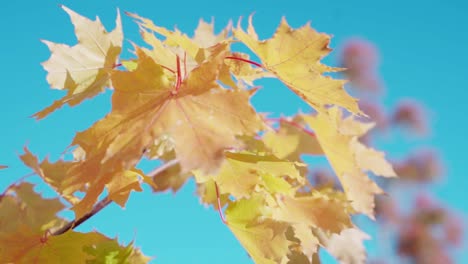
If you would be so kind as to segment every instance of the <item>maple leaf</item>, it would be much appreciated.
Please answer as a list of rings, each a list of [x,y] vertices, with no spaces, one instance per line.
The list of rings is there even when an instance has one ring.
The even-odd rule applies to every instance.
[[[178,191],[192,175],[190,172],[182,173],[180,164],[176,164],[178,165],[172,166],[166,170],[160,173],[155,177],[153,177],[153,182],[155,185],[152,191],[159,192],[165,191],[170,189],[174,194]]]
[[[81,263],[85,261],[92,263],[103,263],[110,260],[121,263],[131,259],[136,261],[131,263],[147,263],[150,259],[143,255],[130,244],[126,247],[119,246],[118,242],[96,232],[82,233],[72,231],[56,236],[50,236],[51,232],[65,223],[56,214],[65,208],[58,198],[45,199],[33,191],[34,186],[30,183],[23,182],[9,189],[0,204],[0,246],[0,259],[6,263]]]
[[[314,257],[317,257],[319,242],[318,238],[313,234],[312,230],[309,225],[303,224],[292,224],[294,235],[298,242],[299,250],[295,250],[301,252],[303,257],[295,256],[288,256],[290,263],[303,263],[307,264],[312,263],[321,263],[319,262],[314,262]],[[301,260],[304,256],[306,259]],[[293,258],[300,258],[296,259]]]
[[[200,19],[197,27],[194,34],[193,41],[197,43],[200,47],[205,48],[209,48],[207,47],[213,46],[227,39],[232,27],[232,22],[230,21],[228,25],[217,35],[214,32],[214,18],[209,24],[202,19]]]
[[[138,68],[131,72],[116,72],[112,77],[115,89],[113,100],[113,112],[86,131],[77,135],[73,143],[82,146],[86,151],[105,153],[103,160],[117,166],[123,163],[133,165],[140,157],[144,149],[161,136],[170,136],[175,143],[174,150],[184,172],[196,168],[206,171],[212,171],[217,169],[223,156],[224,149],[240,146],[240,142],[236,139],[236,135],[253,134],[262,128],[263,124],[248,102],[251,93],[247,91],[231,91],[222,89],[216,84],[217,70],[223,59],[226,45],[216,46],[212,58],[194,69],[184,81],[179,80],[180,88],[175,88],[168,82],[162,66],[155,63],[153,59],[137,48],[138,62]],[[94,143],[97,139],[102,142],[97,151]]]
[[[127,170],[117,177],[113,177],[112,181],[109,182],[106,186],[109,191],[109,198],[118,204],[122,207],[124,207],[129,197],[131,191],[133,190],[138,192],[142,191],[139,180],[140,175],[143,175],[138,171]]]
[[[139,178],[144,176],[141,171],[135,169],[120,171],[114,171],[110,173],[101,173],[92,166],[99,166],[93,163],[88,164],[83,161],[64,161],[60,160],[54,163],[50,163],[47,159],[40,163],[38,159],[25,147],[25,153],[20,156],[21,160],[37,174],[47,183],[73,205],[73,209],[77,218],[82,216],[90,211],[105,187],[108,189],[110,199],[116,202],[123,207],[129,196],[131,190],[138,191],[142,191],[140,184]],[[78,191],[86,191],[84,198],[80,199],[73,194]]]
[[[156,26],[150,19],[144,18],[132,13],[126,12],[127,15],[135,19],[140,27],[145,28],[166,37],[165,44],[172,46],[181,47],[190,57],[195,59],[199,64],[203,62],[207,57],[208,54],[204,53],[207,49],[202,48],[197,42],[193,40],[185,34],[184,34],[177,29],[173,31],[167,29],[163,27]]]
[[[226,46],[221,45],[213,48],[213,57],[197,67],[182,81],[179,74],[176,89],[170,82],[163,68],[144,52],[137,48],[138,61],[136,70],[129,72],[114,72],[112,78],[114,89],[112,112],[85,131],[77,134],[72,143],[82,148],[85,154],[85,159],[73,163],[72,168],[65,173],[70,184],[76,185],[74,191],[89,185],[85,197],[72,208],[78,217],[85,214],[90,210],[105,187],[117,186],[109,183],[120,180],[128,170],[132,170],[147,148],[153,144],[160,137],[171,137],[175,143],[174,149],[183,174],[195,168],[206,172],[218,169],[225,149],[240,146],[241,142],[236,139],[237,135],[254,134],[263,127],[263,123],[249,104],[250,91],[232,91],[219,88],[216,83],[217,69],[223,58]],[[109,193],[117,191],[113,189]]]
[[[27,254],[29,249],[41,245],[41,238],[47,229],[63,223],[55,214],[64,208],[63,204],[57,199],[44,199],[38,194],[33,191],[34,185],[30,183],[23,182],[11,188],[7,191],[5,196],[2,196],[0,207],[0,239],[0,259],[6,263],[13,262],[17,264],[22,255]]]
[[[270,40],[259,41],[256,33],[252,24],[252,17],[250,17],[247,33],[240,27],[240,21],[237,29],[233,30],[234,36],[251,49],[261,60],[264,68],[271,72],[289,87],[294,92],[302,98],[314,108],[320,112],[325,105],[337,105],[345,108],[353,113],[360,113],[357,100],[348,95],[342,85],[346,82],[342,80],[335,80],[322,74],[328,72],[337,71],[341,69],[326,66],[320,63],[320,59],[329,53],[331,49],[328,46],[330,39],[328,35],[320,33],[311,28],[309,24],[297,29],[292,29],[283,18],[275,34]]]
[[[298,116],[291,119],[282,118],[279,120],[280,126],[277,131],[269,131],[265,133],[262,139],[266,146],[272,150],[273,154],[279,158],[294,161],[301,161],[300,155],[306,154],[313,155],[322,155],[324,154],[314,133],[307,130],[301,116]]]
[[[291,243],[286,237],[285,233],[288,227],[287,224],[268,219],[261,221],[257,220],[259,216],[262,215],[261,211],[265,206],[265,201],[259,194],[250,198],[231,203],[226,210],[226,217],[228,226],[244,247],[255,262],[255,263],[268,264],[278,263],[285,258],[289,250],[288,247]]]
[[[368,124],[363,124],[364,128],[357,124],[351,125],[348,122],[360,122],[354,119],[348,119],[344,124],[341,114],[341,110],[336,107],[332,107],[325,112],[320,112],[315,116],[311,116],[303,115],[304,119],[314,131],[319,142],[325,154],[341,183],[347,196],[352,202],[352,204],[356,211],[364,213],[373,219],[374,195],[383,192],[373,181],[372,182],[363,171],[371,171],[378,175],[388,177],[394,177],[396,175],[391,166],[384,158],[384,154],[366,147],[357,141],[358,134],[364,131],[368,128]]]
[[[315,227],[332,232],[337,233],[347,227],[351,226],[351,220],[347,208],[347,202],[331,199],[327,196],[317,193],[307,196],[300,197],[282,196],[278,199],[279,206],[273,210],[272,218],[278,221],[288,222],[294,224],[305,225],[311,227]]]
[[[68,90],[67,95],[56,101],[52,105],[32,115],[38,119],[41,119],[65,104],[72,106],[79,104],[84,100],[92,97],[103,91],[104,87],[110,87],[110,74],[115,66],[120,53],[123,39],[122,28],[120,14],[117,14],[116,25],[115,29],[111,32],[107,33],[98,17],[93,21],[81,16],[73,11],[64,6],[61,6],[69,15],[75,28],[75,33],[79,43],[73,47],[63,44],[59,44],[43,40],[52,53],[50,58],[43,65],[44,69],[48,72],[47,79],[52,88],[64,90]]]
[[[46,158],[41,164],[36,156],[35,156],[25,147],[24,150],[24,154],[20,155],[20,159],[22,160],[24,164],[33,169],[36,174],[38,175],[55,190],[63,196],[66,200],[72,204],[78,203],[80,199],[72,194],[77,190],[74,185],[70,184],[70,180],[65,177],[67,175],[67,171],[72,168],[73,164],[72,162],[59,161],[55,163],[50,163]]]
[[[171,31],[161,27],[157,26],[150,20],[131,13],[126,13],[131,17],[135,18],[140,27],[160,34],[167,39],[162,42],[146,31],[142,32],[143,39],[149,44],[153,46],[153,50],[149,52],[154,59],[159,63],[167,66],[173,64],[174,60],[167,60],[168,47],[175,47],[177,52],[183,51],[184,61],[187,57],[187,68],[190,69],[199,64],[211,55],[211,51],[209,48],[217,45],[221,43],[230,43],[232,40],[226,37],[231,30],[231,23],[216,36],[213,32],[213,23],[209,24],[201,20],[197,28],[193,39],[182,33],[178,30]],[[272,75],[260,68],[253,68],[248,62],[249,55],[239,52],[226,54],[226,60],[220,70],[219,75],[219,80],[233,88],[240,89],[240,86],[231,78],[234,77],[238,80],[241,80],[251,85],[254,80],[264,77],[272,77]]]
[[[226,152],[226,159],[217,174],[213,175],[206,175],[194,170],[196,180],[200,183],[212,179],[217,183],[222,194],[229,194],[236,198],[248,198],[259,184],[272,193],[278,192],[291,193],[295,192],[294,188],[286,181],[280,177],[286,176],[291,179],[295,179],[302,182],[304,179],[299,173],[294,162],[285,161],[277,158],[271,155],[258,155],[251,153],[234,153]]]
[[[20,256],[18,260],[22,263],[74,263],[78,264],[83,262],[90,263],[148,263],[151,259],[142,254],[130,244],[125,247],[119,245],[117,241],[111,239],[97,232],[83,233],[69,231],[62,235],[49,237],[44,243],[39,243]]]
[[[338,259],[340,263],[347,264],[362,264],[366,263],[367,254],[363,243],[364,240],[369,240],[370,236],[360,230],[356,228],[351,228],[343,230],[340,234],[332,234],[328,239],[321,235],[321,243],[327,250],[330,254]]]

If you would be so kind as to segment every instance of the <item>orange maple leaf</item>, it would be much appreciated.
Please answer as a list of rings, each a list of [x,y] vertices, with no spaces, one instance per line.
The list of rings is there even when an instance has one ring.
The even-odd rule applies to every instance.
[[[138,68],[131,72],[117,72],[111,77],[115,87],[113,99],[113,111],[104,119],[96,124],[89,130],[77,135],[74,142],[84,148],[86,152],[93,151],[105,152],[104,162],[110,161],[127,164],[136,162],[141,156],[143,150],[153,144],[154,140],[162,136],[169,136],[173,138],[175,143],[174,150],[184,172],[196,168],[207,172],[217,169],[223,156],[223,149],[241,146],[235,136],[245,134],[253,134],[263,127],[263,123],[249,104],[250,91],[233,91],[220,88],[216,82],[218,70],[224,58],[227,45],[219,45],[214,48],[211,58],[192,70],[184,81],[178,71],[175,88],[170,82],[162,66],[158,64],[144,52],[137,48],[138,62]],[[98,147],[83,142],[101,142]]]
[[[125,171],[132,169],[138,162],[147,148],[152,146],[161,137],[171,137],[175,143],[174,149],[183,173],[196,168],[206,172],[212,172],[218,169],[225,149],[240,147],[241,143],[235,136],[246,134],[254,135],[264,125],[249,103],[252,91],[224,90],[216,83],[218,70],[227,51],[227,44],[211,47],[211,57],[195,68],[183,79],[180,61],[177,55],[177,70],[175,75],[136,46],[136,52],[138,56],[137,67],[134,71],[127,72],[115,71],[112,76],[115,92],[112,99],[113,104],[111,113],[87,130],[78,134],[71,145],[79,145],[85,153],[83,160],[75,163],[67,172],[68,181],[82,188],[86,183],[90,183],[86,196],[73,209],[78,216],[90,210],[105,186],[113,186],[114,178],[124,177]]]

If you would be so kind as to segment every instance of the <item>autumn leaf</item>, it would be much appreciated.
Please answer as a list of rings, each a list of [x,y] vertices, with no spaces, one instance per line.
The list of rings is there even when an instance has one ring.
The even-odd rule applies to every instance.
[[[179,190],[191,176],[193,175],[189,172],[182,173],[180,164],[175,164],[177,165],[172,166],[166,170],[160,173],[155,177],[153,177],[153,182],[155,186],[153,187],[153,191],[157,192],[161,192],[165,191],[170,190],[175,193]]]
[[[56,215],[60,210],[64,209],[64,205],[57,198],[53,199],[45,199],[33,191],[34,185],[30,183],[23,182],[11,188],[7,191],[6,195],[2,197],[0,205],[0,239],[0,258],[7,263],[11,262],[18,263],[18,261],[23,255],[28,253],[28,249],[41,245],[41,238],[48,229],[63,223]]]
[[[226,217],[228,226],[256,263],[265,264],[269,264],[280,263],[282,259],[285,259],[289,250],[288,247],[291,243],[286,237],[285,233],[288,227],[287,224],[267,219],[259,222],[258,218],[262,215],[261,209],[265,207],[265,201],[258,195],[248,199],[244,199],[230,204],[226,211]]]
[[[70,17],[75,29],[75,33],[78,40],[78,44],[71,47],[64,44],[59,44],[43,40],[52,53],[50,58],[43,65],[44,69],[48,72],[47,79],[52,88],[63,90],[67,90],[67,95],[52,104],[34,115],[37,119],[41,119],[65,104],[72,106],[79,104],[85,99],[93,97],[104,90],[105,87],[110,87],[110,74],[116,65],[121,49],[123,38],[121,21],[119,12],[117,15],[116,26],[112,32],[106,32],[99,18],[93,21],[78,14],[64,6],[61,6]]]
[[[294,236],[298,241],[299,249],[295,251],[301,252],[306,259],[307,260],[301,260],[302,258],[298,256],[294,256],[297,258],[299,257],[298,262],[294,262],[294,259],[290,256],[287,257],[292,261],[288,263],[306,263],[304,264],[314,263],[314,257],[317,258],[319,242],[318,238],[313,234],[312,230],[309,225],[300,223],[302,224],[292,224]],[[316,262],[319,263],[321,262]]]
[[[84,262],[89,263],[129,263],[130,259],[135,263],[147,263],[152,259],[145,256],[138,250],[133,248],[131,244],[125,247],[118,244],[118,242],[96,232],[84,233],[70,231],[62,235],[49,237],[44,243],[39,243],[30,248],[22,255],[15,259],[19,263],[74,263],[79,264]]]
[[[175,87],[169,80],[174,77],[172,73],[168,75],[167,71],[144,52],[137,48],[138,61],[136,70],[129,72],[114,72],[112,78],[114,89],[112,112],[85,131],[77,134],[72,144],[80,147],[85,153],[85,159],[73,163],[72,168],[66,171],[67,179],[76,191],[88,185],[86,196],[72,208],[78,217],[88,212],[92,207],[106,186],[113,186],[112,181],[119,181],[128,170],[132,170],[144,153],[146,149],[161,137],[170,137],[175,142],[174,149],[183,174],[195,168],[207,172],[217,170],[224,156],[224,149],[241,147],[241,143],[236,137],[243,134],[252,135],[262,128],[263,124],[249,104],[251,92],[226,90],[221,88],[216,84],[217,70],[223,59],[226,46],[221,45],[213,48],[214,57],[195,68],[183,81],[178,73]],[[109,190],[111,193],[118,190]]]
[[[301,182],[305,179],[299,173],[294,162],[285,161],[271,155],[259,155],[251,153],[233,153],[227,152],[225,161],[219,170],[217,174],[211,175],[205,175],[198,171],[194,171],[197,182],[203,182],[212,179],[219,185],[220,193],[224,194],[228,194],[238,199],[243,198],[248,198],[259,185],[272,193],[279,192],[290,193],[294,193],[295,189],[286,181],[282,177],[284,176]]]
[[[229,43],[233,40],[227,37],[231,29],[231,23],[217,35],[214,34],[213,23],[209,24],[201,20],[193,38],[182,33],[177,29],[173,31],[157,26],[150,20],[131,13],[126,13],[131,17],[135,18],[140,27],[159,34],[167,38],[162,42],[152,34],[146,31],[142,30],[142,38],[154,48],[149,53],[157,63],[170,67],[175,61],[167,58],[172,56],[168,55],[169,49],[174,52],[178,52],[180,56],[184,58],[184,63],[189,72],[194,67],[202,62],[207,58],[211,56],[211,52],[209,48],[224,43]],[[251,86],[254,80],[264,77],[273,77],[261,68],[254,68],[247,62],[249,57],[247,54],[237,52],[233,53],[230,52],[226,54],[224,63],[219,70],[219,80],[228,86],[238,89],[241,86],[232,79],[241,80]]]
[[[360,230],[356,228],[351,228],[343,230],[340,234],[333,234],[328,238],[321,236],[321,243],[327,250],[332,256],[336,257],[339,262],[343,264],[362,264],[366,263],[367,254],[363,243],[364,240],[369,240],[370,236]]]
[[[325,112],[320,112],[314,116],[303,115],[304,119],[314,131],[321,146],[324,152],[340,181],[348,198],[352,201],[352,204],[356,211],[364,213],[373,219],[374,195],[382,193],[382,190],[372,181],[367,176],[363,171],[371,171],[378,175],[388,177],[394,177],[396,175],[391,166],[384,158],[384,154],[366,147],[357,141],[358,136],[356,131],[367,131],[364,129],[357,129],[357,125],[350,126],[347,122],[344,127],[341,110],[336,107],[332,107]],[[344,131],[348,131],[348,135],[340,132],[340,128]],[[354,122],[360,122],[355,119]],[[347,126],[347,129],[342,128]],[[354,129],[349,128],[354,126]]]
[[[213,46],[227,39],[232,27],[232,22],[230,21],[228,25],[217,35],[214,32],[214,18],[209,24],[202,19],[200,19],[197,27],[194,34],[193,41],[197,43],[200,47],[205,48],[209,48],[207,47]]]
[[[105,173],[99,174],[99,171],[92,168],[97,165],[93,163],[87,164],[83,161],[64,161],[60,160],[54,163],[50,163],[47,159],[41,162],[25,147],[25,153],[20,156],[21,160],[37,174],[47,183],[73,205],[76,217],[80,217],[91,211],[99,196],[106,186],[107,187],[110,199],[116,202],[123,208],[132,190],[137,191],[141,191],[140,182],[140,177],[144,176],[137,170],[114,171],[111,173]],[[84,198],[80,199],[74,194],[78,191],[82,191],[86,192]]]
[[[141,192],[142,190],[139,179],[141,174],[137,171],[127,170],[121,174],[114,177],[112,179],[106,186],[109,191],[109,198],[113,201],[120,205],[121,207],[125,207],[125,205],[129,197],[132,190],[134,191]]]
[[[9,167],[8,166],[2,165],[0,165],[0,169],[4,169]]]
[[[65,221],[58,217],[57,213],[65,208],[58,198],[46,199],[34,192],[32,184],[24,182],[11,188],[2,199],[0,205],[0,247],[0,259],[6,263],[81,263],[85,261],[92,263],[103,263],[111,260],[121,263],[131,259],[138,263],[147,263],[150,259],[146,257],[137,249],[130,244],[124,248],[116,241],[96,232],[84,233],[70,231],[57,236],[51,235],[53,231],[63,225]]]
[[[222,160],[224,149],[240,146],[240,142],[235,138],[238,135],[255,133],[264,126],[261,121],[249,104],[248,100],[251,95],[248,91],[232,91],[221,89],[216,83],[217,69],[222,62],[226,46],[216,46],[212,58],[194,69],[185,80],[179,82],[181,87],[175,89],[166,76],[163,68],[138,48],[138,68],[132,72],[116,72],[112,78],[115,88],[115,93],[113,97],[113,112],[97,123],[89,130],[79,134],[73,142],[88,151],[104,153],[104,162],[111,162],[117,166],[122,162],[133,166],[142,154],[142,150],[149,146],[161,136],[171,137],[175,143],[174,150],[184,172],[196,168],[206,171],[216,170]],[[99,150],[95,149],[94,141],[101,141]]]
[[[38,175],[55,190],[63,196],[66,200],[72,204],[78,203],[80,199],[74,195],[74,192],[81,188],[74,188],[77,186],[69,183],[71,182],[65,177],[67,175],[67,171],[72,168],[73,164],[72,162],[59,161],[55,163],[50,163],[46,158],[41,164],[37,157],[29,151],[29,149],[25,147],[24,150],[24,154],[20,155],[20,159],[22,160],[25,165],[33,169],[36,174]]]
[[[341,69],[326,66],[320,63],[321,59],[328,54],[331,50],[328,46],[331,38],[327,35],[316,31],[308,24],[298,29],[292,29],[283,17],[280,25],[272,38],[262,41],[259,40],[252,24],[252,17],[250,17],[247,33],[239,26],[234,30],[234,36],[251,49],[261,59],[263,67],[271,72],[290,88],[294,92],[317,110],[321,111],[325,105],[336,105],[345,108],[351,112],[358,114],[360,111],[356,99],[347,94],[343,87],[345,81],[341,80],[335,80],[330,77],[324,75],[324,73],[336,71]]]
[[[139,26],[157,33],[165,37],[166,37],[165,44],[170,46],[177,47],[181,47],[187,54],[189,56],[194,59],[200,64],[206,59],[208,54],[205,54],[205,50],[200,45],[185,34],[176,29],[173,31],[167,29],[163,27],[156,26],[150,19],[144,18],[132,13],[126,12],[127,15],[135,19]]]
[[[301,161],[300,155],[306,154],[313,155],[323,155],[323,151],[314,133],[306,129],[306,125],[300,116],[298,116],[292,119],[282,118],[279,120],[280,128],[276,131],[269,131],[265,133],[262,139],[267,147],[270,148],[275,155],[280,158],[292,161]]]
[[[273,210],[272,218],[278,221],[288,222],[294,224],[304,225],[318,228],[335,233],[338,233],[345,228],[351,226],[351,221],[346,202],[330,199],[326,196],[318,194],[301,197],[281,196],[280,195],[278,208]]]

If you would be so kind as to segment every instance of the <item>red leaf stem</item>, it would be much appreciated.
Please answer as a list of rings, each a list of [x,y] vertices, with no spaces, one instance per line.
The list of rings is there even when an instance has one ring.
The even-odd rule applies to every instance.
[[[233,56],[228,56],[226,57],[225,58],[225,59],[229,59],[241,61],[254,65],[261,68],[264,68],[264,66],[254,61],[253,61],[239,57]]]
[[[227,222],[222,211],[220,195],[219,194],[219,190],[218,186],[216,182],[214,182],[215,186],[216,193],[217,199],[217,208],[221,219],[224,224],[227,224]]]

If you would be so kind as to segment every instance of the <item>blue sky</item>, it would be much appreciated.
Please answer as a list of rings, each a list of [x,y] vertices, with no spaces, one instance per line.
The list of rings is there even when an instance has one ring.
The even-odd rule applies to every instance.
[[[373,1],[369,0],[351,1],[275,1],[216,1],[212,0],[186,1],[125,1],[121,0],[39,1],[26,0],[2,2],[0,54],[3,62],[0,66],[1,85],[0,108],[1,123],[0,132],[0,164],[9,165],[10,169],[0,172],[0,189],[30,171],[16,158],[26,144],[42,158],[47,155],[56,160],[77,131],[84,130],[109,110],[109,92],[74,109],[66,107],[38,122],[28,117],[61,96],[61,92],[49,89],[40,63],[48,59],[50,51],[38,40],[43,39],[74,45],[76,41],[67,14],[57,6],[63,4],[83,15],[93,18],[98,15],[108,29],[113,28],[117,7],[152,19],[159,25],[172,28],[176,24],[182,31],[192,33],[200,17],[209,20],[214,16],[218,30],[230,20],[256,12],[254,24],[261,38],[270,37],[283,15],[294,28],[312,20],[313,28],[333,35],[332,48],[338,48],[350,37],[359,36],[374,42],[381,52],[382,61],[380,72],[388,89],[382,102],[390,109],[402,97],[416,98],[429,109],[432,134],[427,139],[417,140],[400,137],[392,138],[380,147],[392,157],[399,157],[415,146],[433,146],[440,150],[448,172],[433,189],[439,199],[465,215],[468,210],[466,202],[466,152],[468,148],[465,99],[468,95],[468,5],[463,1],[428,0],[424,1]],[[202,207],[194,195],[194,185],[190,182],[178,195],[166,194],[153,195],[149,191],[133,194],[124,211],[117,206],[110,206],[82,226],[81,230],[96,229],[110,236],[118,235],[121,241],[129,242],[134,238],[145,254],[155,256],[158,263],[251,263],[245,252],[227,228],[223,225],[215,211]],[[253,99],[257,110],[290,114],[305,106],[289,93],[280,92],[264,92]],[[129,18],[123,17],[125,38],[139,41],[136,25]],[[336,53],[325,60],[336,65]],[[279,84],[264,82],[263,86]],[[285,95],[289,101],[285,105]]]

